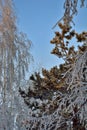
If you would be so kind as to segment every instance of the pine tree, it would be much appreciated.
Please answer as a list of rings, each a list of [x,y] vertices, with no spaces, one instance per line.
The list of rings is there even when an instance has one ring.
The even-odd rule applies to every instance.
[[[71,26],[73,21],[73,17],[77,12],[77,10],[78,0],[65,0],[64,7],[65,11],[64,15],[61,20],[57,22],[57,24],[60,30],[55,32],[55,37],[51,40],[51,44],[55,46],[51,53],[64,60],[64,62],[62,65],[61,63],[59,67],[56,66],[50,69],[51,70],[42,69],[42,76],[38,73],[32,74],[30,78],[33,82],[34,83],[30,84],[34,86],[34,90],[30,90],[30,86],[27,92],[24,91],[20,89],[19,91],[25,102],[29,108],[30,116],[30,118],[27,118],[24,122],[26,129],[31,129],[31,130],[35,129],[46,130],[86,130],[87,128],[87,32],[84,31],[80,34],[75,31],[77,30],[73,30],[73,26]],[[75,46],[70,44],[72,39],[75,38],[76,42]],[[84,5],[85,0],[81,0],[81,6],[85,6]],[[48,99],[48,102],[45,101]],[[76,48],[77,45],[77,50]]]

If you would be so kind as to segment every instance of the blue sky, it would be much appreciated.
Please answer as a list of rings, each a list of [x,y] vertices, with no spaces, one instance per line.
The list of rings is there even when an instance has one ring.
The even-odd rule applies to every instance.
[[[51,54],[50,53],[53,47],[54,47],[51,43],[50,45],[50,40],[54,37],[54,33],[56,29],[52,30],[53,25],[62,17],[64,12],[63,5],[63,4],[65,0],[25,0],[14,0],[15,2],[16,11],[18,20],[17,21],[18,26],[20,30],[21,31],[25,32],[30,40],[31,40],[33,44],[32,49],[31,51],[34,58],[34,63],[31,65],[36,69],[38,69],[42,67],[49,69],[54,66],[59,64],[62,63],[62,60],[59,59],[55,56]],[[76,24],[74,28],[79,32],[83,30],[87,29],[87,20],[86,16],[87,8],[82,8],[84,9],[79,9],[78,16],[76,16],[74,20],[75,24]]]

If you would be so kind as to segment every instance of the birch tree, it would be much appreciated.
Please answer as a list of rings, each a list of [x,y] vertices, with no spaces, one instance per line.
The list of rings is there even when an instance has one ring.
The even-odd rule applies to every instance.
[[[19,87],[21,82],[23,81],[25,76],[25,72],[27,72],[29,67],[30,57],[31,57],[30,54],[29,50],[31,46],[31,42],[30,41],[24,33],[18,31],[16,24],[16,17],[13,4],[14,5],[12,0],[0,0],[0,129],[4,130],[8,130],[17,129],[15,124],[18,113],[18,112],[22,110],[18,101],[20,99],[17,99],[18,95],[18,93],[17,91]]]

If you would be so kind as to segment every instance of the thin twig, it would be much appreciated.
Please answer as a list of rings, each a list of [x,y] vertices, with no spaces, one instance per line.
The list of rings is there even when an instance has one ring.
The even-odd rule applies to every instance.
[[[59,20],[58,20],[54,26],[51,28],[54,29],[56,27],[58,23],[62,20],[64,16]]]

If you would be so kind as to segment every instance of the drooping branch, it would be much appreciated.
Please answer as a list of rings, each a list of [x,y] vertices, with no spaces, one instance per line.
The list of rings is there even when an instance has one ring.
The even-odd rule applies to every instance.
[[[74,16],[77,15],[78,11],[78,7],[79,1],[77,0],[65,0],[64,5],[64,13],[63,17],[59,20],[58,21],[53,27],[52,29],[53,29],[58,25],[59,21],[60,23],[63,19],[66,25],[70,25],[71,23],[75,24],[73,20]],[[80,0],[80,6],[81,8],[85,6],[86,4],[86,2],[85,4],[86,0]]]

